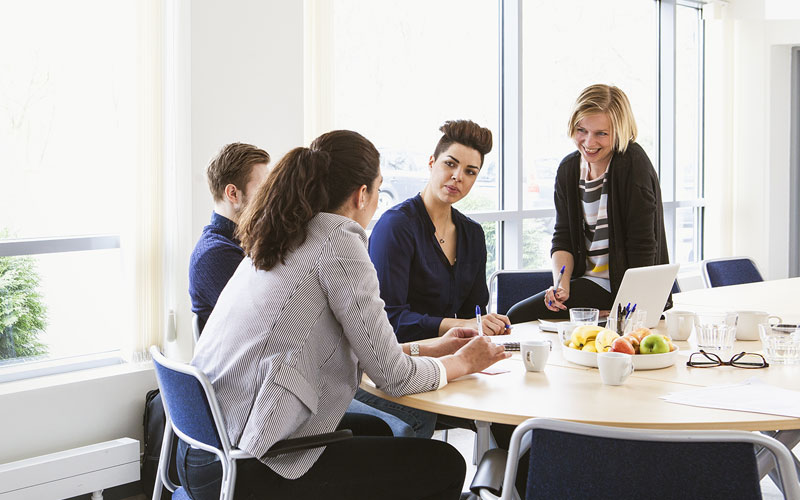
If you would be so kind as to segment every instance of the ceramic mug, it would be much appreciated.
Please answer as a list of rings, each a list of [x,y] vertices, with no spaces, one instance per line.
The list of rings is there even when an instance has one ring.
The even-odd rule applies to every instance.
[[[678,311],[670,309],[664,313],[666,320],[667,334],[674,340],[687,340],[689,337],[693,329],[696,317],[695,313],[687,311]]]
[[[782,319],[778,316],[770,314],[764,311],[738,311],[738,323],[736,335],[736,340],[759,340],[759,329],[758,325],[763,324],[781,323]]]
[[[597,354],[597,361],[600,374],[603,383],[607,385],[622,385],[630,374],[634,371],[632,355],[616,352],[606,352]]]
[[[520,349],[522,358],[527,371],[538,372],[543,371],[546,365],[549,354],[552,349],[552,342],[549,340],[527,340],[520,342]]]

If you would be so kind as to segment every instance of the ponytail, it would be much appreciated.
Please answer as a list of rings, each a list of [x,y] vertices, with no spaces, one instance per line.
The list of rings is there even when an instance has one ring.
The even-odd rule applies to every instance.
[[[268,270],[279,263],[284,263],[286,255],[295,249],[305,241],[308,222],[319,213],[337,210],[354,190],[365,184],[371,189],[372,183],[378,174],[379,155],[372,143],[358,133],[349,131],[334,131],[318,137],[309,148],[295,148],[285,155],[273,169],[254,197],[242,212],[237,230],[244,251],[253,261],[257,269]]]

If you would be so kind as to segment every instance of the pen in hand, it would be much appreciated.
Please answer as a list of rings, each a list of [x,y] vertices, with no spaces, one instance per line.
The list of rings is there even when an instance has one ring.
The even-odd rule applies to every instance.
[[[477,327],[479,334],[480,335],[484,335],[482,328],[482,323],[481,310],[479,305],[476,305],[475,310],[476,315]]]
[[[559,287],[565,271],[565,265],[562,265],[562,266],[557,279],[556,284],[553,290],[553,296],[555,297],[556,292]],[[553,307],[552,306],[552,300],[548,301],[549,306]]]

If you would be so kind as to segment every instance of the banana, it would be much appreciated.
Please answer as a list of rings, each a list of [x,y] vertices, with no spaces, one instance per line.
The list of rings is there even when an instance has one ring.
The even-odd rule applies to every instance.
[[[597,335],[595,341],[596,348],[597,352],[606,352],[610,349],[611,345],[615,339],[621,337],[617,333],[611,330],[607,329],[602,329]]]
[[[572,333],[571,338],[571,342],[575,344],[578,349],[582,349],[588,342],[595,339],[597,335],[602,329],[602,327],[591,325],[580,325]]]

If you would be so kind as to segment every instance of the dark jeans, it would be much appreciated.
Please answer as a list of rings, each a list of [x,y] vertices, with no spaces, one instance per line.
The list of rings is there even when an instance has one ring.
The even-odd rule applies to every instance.
[[[417,438],[392,438],[390,427],[377,417],[357,414],[344,417],[339,427],[352,429],[355,437],[328,446],[317,461],[307,473],[295,480],[285,479],[256,459],[238,460],[235,499],[258,499],[267,497],[301,499],[342,499],[365,498],[398,499],[459,499],[467,468],[463,458],[456,449],[444,442]],[[213,454],[191,448],[180,443],[178,454],[178,471],[181,482],[194,500],[219,499],[221,465]]]
[[[414,437],[427,438],[431,438],[435,430],[437,419],[437,414],[413,408],[378,397],[367,392],[359,388],[355,394],[354,399],[380,411],[391,415],[408,424],[414,433]]]
[[[556,312],[549,310],[544,303],[545,290],[512,306],[507,315],[513,324],[541,319],[569,319],[568,308],[579,307],[590,307],[602,310],[610,310],[613,305],[614,297],[601,286],[587,279],[577,278],[570,281],[570,295],[565,304],[568,309]]]

